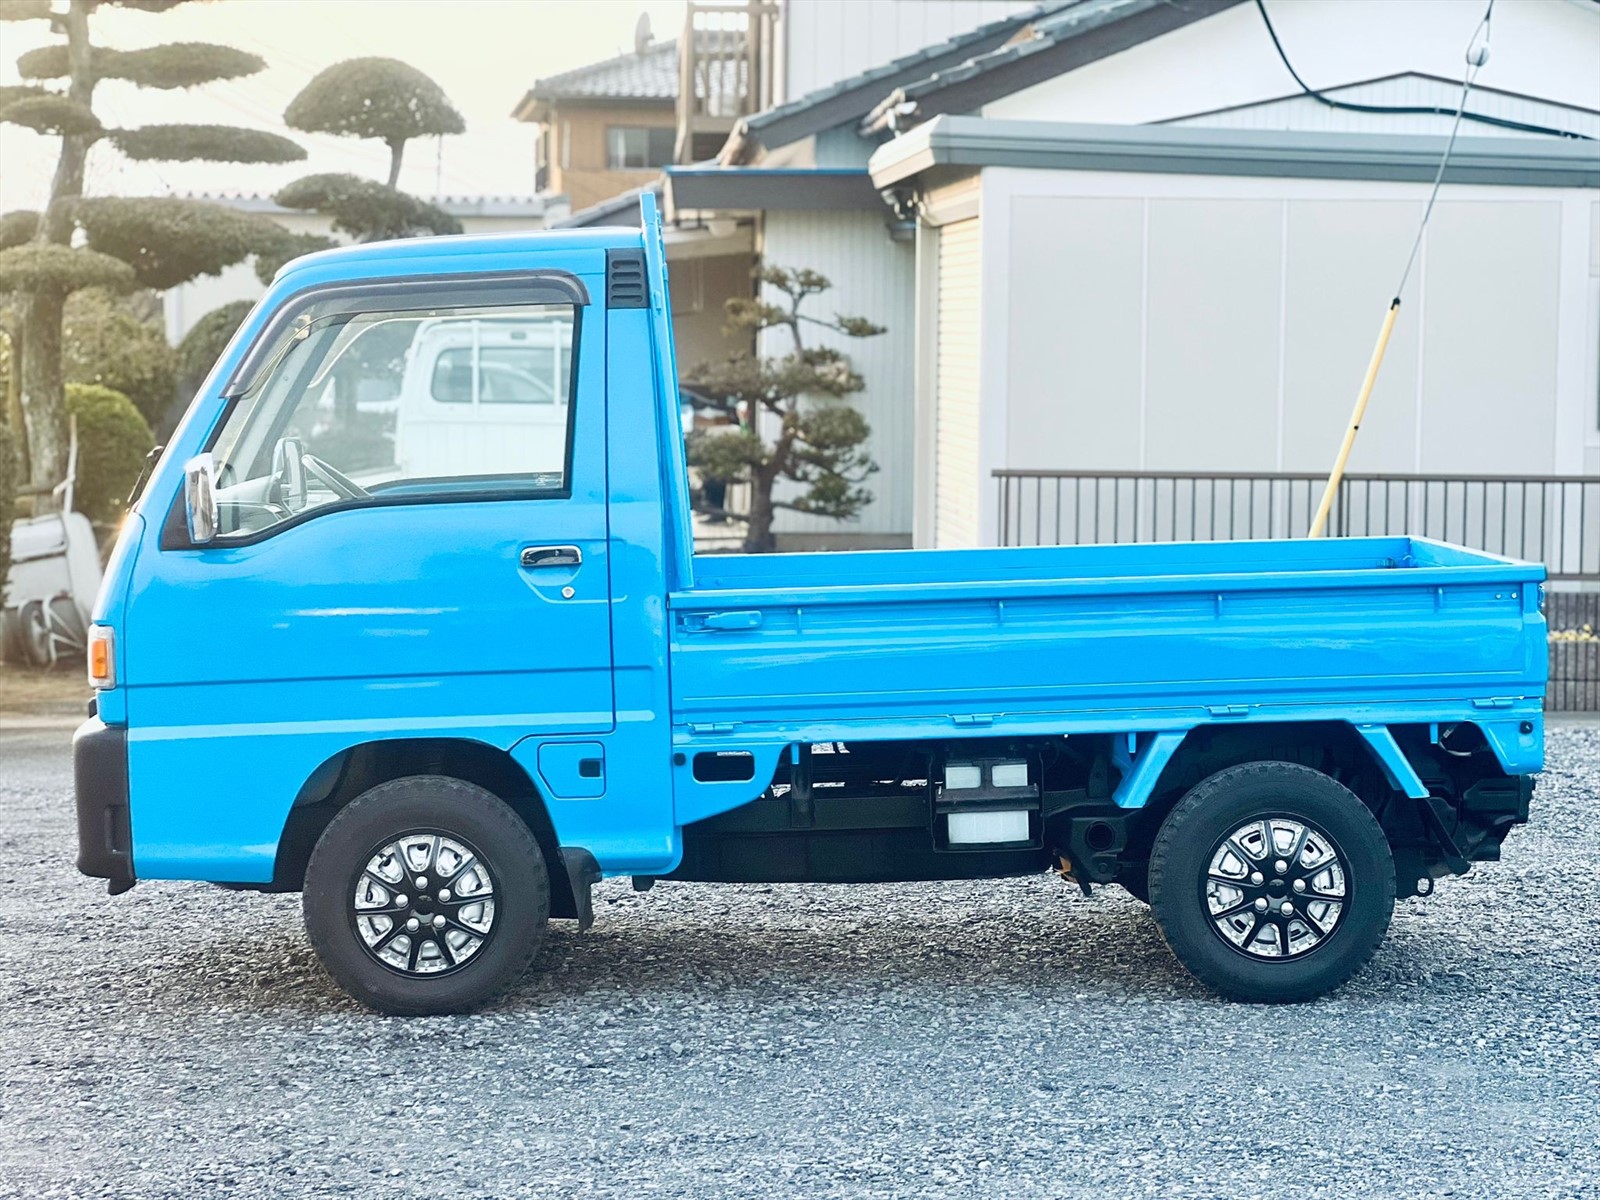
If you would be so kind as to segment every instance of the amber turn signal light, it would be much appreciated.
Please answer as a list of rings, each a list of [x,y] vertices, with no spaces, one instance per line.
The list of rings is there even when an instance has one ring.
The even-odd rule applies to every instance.
[[[88,681],[92,688],[105,689],[113,687],[115,683],[113,644],[113,632],[111,628],[101,625],[95,625],[90,627],[87,650]]]

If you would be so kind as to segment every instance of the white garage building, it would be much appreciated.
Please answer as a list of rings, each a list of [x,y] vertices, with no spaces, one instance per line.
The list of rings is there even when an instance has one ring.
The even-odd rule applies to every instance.
[[[918,542],[942,545],[984,545],[1000,539],[1057,540],[1058,523],[1086,520],[1070,487],[1057,517],[1055,486],[1012,484],[1004,527],[1005,482],[992,483],[996,469],[1181,475],[1178,491],[1143,484],[1144,519],[1184,522],[1194,472],[1238,475],[1326,472],[1412,240],[1442,148],[1439,137],[1079,125],[942,116],[882,148],[871,162],[875,184],[904,189],[918,212]],[[1350,470],[1388,475],[1541,476],[1594,474],[1600,463],[1600,199],[1600,159],[1589,142],[1462,138],[1413,277]],[[1290,514],[1291,489],[1279,487],[1280,520]]]
[[[869,161],[873,184],[916,224],[915,541],[919,546],[1301,533],[1331,460],[1419,221],[1460,94],[1463,52],[1484,7],[1475,0],[1268,0],[1267,5],[1211,0],[1181,27],[1148,27],[1165,9],[1155,0],[1084,0],[1040,13],[1007,44],[891,92],[860,127],[886,140]],[[1344,532],[1422,531],[1550,558],[1556,574],[1600,574],[1600,141],[1600,5],[1590,0],[1501,0],[1494,18],[1494,56],[1482,73],[1417,265],[1350,470],[1376,479],[1347,487],[1337,514]]]

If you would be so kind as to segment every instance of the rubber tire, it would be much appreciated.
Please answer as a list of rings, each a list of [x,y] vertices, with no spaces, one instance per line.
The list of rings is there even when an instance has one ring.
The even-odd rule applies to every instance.
[[[1283,762],[1255,762],[1227,768],[1200,782],[1182,798],[1159,829],[1151,853],[1149,876],[1152,908],[1163,938],[1180,962],[1198,979],[1223,997],[1244,1002],[1283,1003],[1314,1000],[1342,984],[1367,963],[1388,929],[1395,898],[1394,866],[1388,841],[1372,813],[1358,797],[1329,776],[1302,765]],[[1216,842],[1253,817],[1271,815],[1303,818],[1321,828],[1338,844],[1353,895],[1334,930],[1322,944],[1300,958],[1282,962],[1250,958],[1226,943],[1212,927],[1204,909],[1202,883]]]
[[[404,1016],[461,1013],[478,1008],[520,979],[544,944],[550,911],[550,886],[546,860],[526,823],[506,804],[484,788],[447,776],[411,776],[376,785],[335,814],[315,845],[306,870],[302,904],[309,939],[323,965],[346,992],[379,1012]],[[417,979],[404,976],[376,961],[360,941],[349,917],[350,898],[359,874],[376,847],[410,830],[426,828],[458,837],[483,855],[495,887],[497,912],[489,942],[461,969],[438,978]]]

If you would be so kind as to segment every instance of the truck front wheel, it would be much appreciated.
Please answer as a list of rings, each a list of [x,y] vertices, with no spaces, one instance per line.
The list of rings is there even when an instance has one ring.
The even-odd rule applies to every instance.
[[[302,907],[311,944],[329,972],[349,994],[381,1012],[397,1015],[452,1013],[476,1008],[518,980],[544,943],[550,907],[550,890],[545,859],[527,826],[506,804],[486,790],[454,778],[413,775],[370,788],[335,815],[314,848],[306,870]]]
[[[1155,838],[1149,866],[1150,902],[1165,941],[1184,965],[1205,984],[1230,999],[1257,1002],[1289,1002],[1313,999],[1342,984],[1367,962],[1388,928],[1395,896],[1394,866],[1386,837],[1366,804],[1332,778],[1302,765],[1258,761],[1223,770],[1198,783],[1169,814]]]

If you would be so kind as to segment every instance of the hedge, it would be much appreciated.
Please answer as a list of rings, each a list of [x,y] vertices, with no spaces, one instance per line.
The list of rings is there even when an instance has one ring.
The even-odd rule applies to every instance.
[[[67,412],[77,418],[78,452],[74,506],[99,524],[114,524],[121,518],[126,498],[143,466],[144,459],[155,442],[149,426],[129,397],[112,389],[92,384],[67,384]]]

